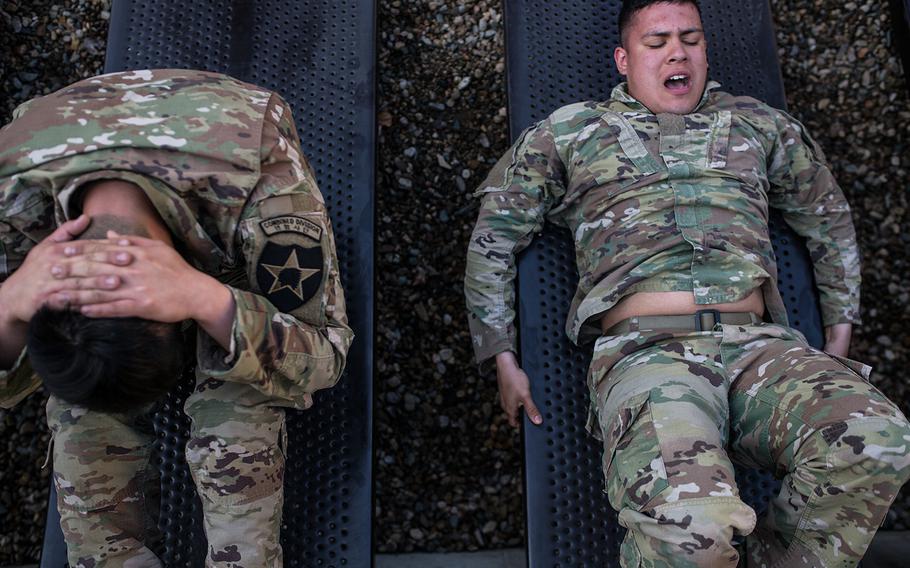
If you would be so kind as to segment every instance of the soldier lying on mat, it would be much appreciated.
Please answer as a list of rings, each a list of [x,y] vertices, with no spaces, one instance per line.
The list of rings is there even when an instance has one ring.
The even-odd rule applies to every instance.
[[[220,74],[156,70],[112,74],[88,79],[21,106],[0,134],[0,402],[8,408],[39,387],[34,369],[52,394],[46,410],[53,437],[54,479],[70,566],[162,566],[153,552],[158,538],[154,513],[157,468],[148,462],[154,438],[148,414],[181,374],[185,334],[196,333],[196,386],[184,406],[193,423],[185,454],[202,501],[208,547],[208,566],[274,567],[283,563],[278,537],[282,514],[285,434],[283,408],[309,408],[313,391],[333,385],[341,374],[352,334],[348,327],[331,226],[310,166],[303,157],[289,107],[278,95]]]
[[[603,441],[606,490],[621,524],[629,529],[621,548],[622,566],[734,567],[738,565],[831,568],[857,564],[910,471],[910,427],[899,410],[868,382],[869,367],[844,358],[859,311],[859,257],[849,208],[818,147],[797,120],[754,99],[729,95],[709,80],[705,35],[697,1],[625,1],[620,18],[621,45],[613,54],[619,72],[627,78],[606,101],[567,105],[525,131],[480,186],[481,208],[467,254],[466,295],[476,357],[482,364],[495,360],[503,408],[514,426],[521,405],[535,425],[542,420],[515,356],[514,295],[515,256],[548,221],[568,228],[574,237],[580,279],[567,324],[567,333],[574,342],[596,340],[588,377],[591,401],[589,431]],[[795,231],[806,237],[819,290],[826,339],[825,352],[811,348],[800,333],[788,327],[767,224],[769,207],[778,208]],[[732,461],[769,469],[784,478],[782,488],[762,523],[739,497]],[[743,546],[734,545],[735,535],[748,535]]]

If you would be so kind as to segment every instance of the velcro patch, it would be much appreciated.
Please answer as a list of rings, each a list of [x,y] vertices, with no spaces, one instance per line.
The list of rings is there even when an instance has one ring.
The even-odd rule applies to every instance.
[[[292,312],[306,303],[318,293],[323,275],[323,255],[321,246],[306,248],[296,245],[280,245],[269,241],[263,249],[257,262],[256,277],[258,285],[263,294],[282,312]]]
[[[308,219],[292,215],[285,215],[264,220],[260,222],[260,227],[266,235],[271,236],[278,233],[289,232],[297,233],[305,235],[318,241],[321,237],[322,229],[318,224]]]

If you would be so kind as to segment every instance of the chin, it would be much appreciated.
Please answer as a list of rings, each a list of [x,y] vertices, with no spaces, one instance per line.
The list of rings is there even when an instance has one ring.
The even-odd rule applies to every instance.
[[[700,99],[696,99],[694,100],[673,100],[664,105],[662,105],[665,110],[661,112],[666,112],[674,114],[689,114],[695,109]]]

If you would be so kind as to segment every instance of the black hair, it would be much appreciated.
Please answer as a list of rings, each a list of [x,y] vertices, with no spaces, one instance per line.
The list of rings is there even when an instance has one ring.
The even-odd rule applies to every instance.
[[[701,19],[701,12],[698,0],[623,0],[618,22],[618,28],[621,45],[626,44],[624,33],[637,13],[652,5],[661,3],[670,4],[688,4],[693,5],[696,9]]]
[[[90,318],[71,310],[58,310],[45,306],[34,314],[28,326],[27,348],[31,364],[49,392],[68,402],[98,411],[121,413],[137,410],[159,398],[173,386],[182,371],[183,345],[180,324],[154,322],[137,318]]]

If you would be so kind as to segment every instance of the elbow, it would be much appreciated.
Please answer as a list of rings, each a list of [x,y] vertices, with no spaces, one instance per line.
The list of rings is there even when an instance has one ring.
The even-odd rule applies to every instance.
[[[337,384],[345,370],[348,354],[353,338],[353,331],[346,327],[328,327],[326,334],[327,347],[325,356],[310,359],[313,366],[311,376],[308,382],[313,391],[332,387]]]

